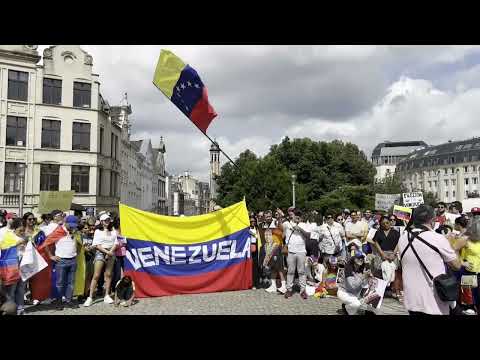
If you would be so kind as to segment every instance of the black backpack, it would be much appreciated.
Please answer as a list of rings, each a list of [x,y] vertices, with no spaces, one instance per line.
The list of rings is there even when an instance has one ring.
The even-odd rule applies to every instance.
[[[431,281],[433,281],[434,287],[439,297],[443,301],[454,301],[458,299],[459,289],[459,284],[456,277],[452,273],[447,266],[445,274],[441,274],[434,278],[426,267],[413,246],[413,239],[418,239],[419,240],[436,252],[441,256],[439,250],[434,246],[430,244],[420,237],[419,235],[425,231],[414,233],[408,230],[407,238],[409,243],[403,251],[400,260],[401,262],[406,251],[410,247]]]

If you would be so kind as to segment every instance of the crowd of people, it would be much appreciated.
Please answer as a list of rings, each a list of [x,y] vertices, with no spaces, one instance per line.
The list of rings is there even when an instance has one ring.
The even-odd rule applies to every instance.
[[[21,315],[25,313],[25,304],[50,306],[58,310],[66,308],[78,308],[80,304],[87,307],[92,305],[96,296],[101,296],[106,304],[129,306],[134,302],[134,293],[135,285],[130,277],[123,274],[124,260],[126,252],[126,240],[121,234],[119,217],[107,212],[100,212],[97,217],[90,216],[66,215],[63,211],[55,210],[48,214],[44,214],[38,220],[31,211],[18,218],[15,213],[0,213],[0,251],[16,250],[16,259],[7,267],[3,267],[0,276],[0,312]],[[47,263],[47,267],[25,281],[22,280],[20,265],[29,243]]]
[[[435,209],[424,204],[414,210],[410,221],[399,220],[394,214],[381,211],[374,212],[370,210],[360,211],[345,209],[340,215],[328,211],[323,216],[317,211],[306,212],[292,207],[285,212],[279,209],[250,214],[250,237],[253,268],[253,289],[263,289],[269,293],[283,295],[287,300],[297,291],[302,299],[307,299],[310,294],[316,297],[336,296],[343,303],[339,313],[352,315],[375,313],[375,306],[381,296],[392,297],[402,303],[411,314],[479,314],[479,291],[477,286],[480,269],[480,208],[472,208],[470,217],[464,213],[460,202],[448,205],[440,201]],[[439,274],[451,281],[455,299],[446,301],[435,287]],[[381,279],[387,284],[384,294],[375,293],[374,284],[379,283],[374,279]]]
[[[383,295],[398,299],[412,315],[435,314],[475,315],[479,313],[480,297],[478,286],[480,267],[480,208],[472,208],[470,214],[464,214],[460,202],[448,205],[441,202],[434,208],[423,204],[415,209],[409,222],[398,219],[395,215],[371,210],[359,211],[346,209],[340,214],[328,211],[323,215],[316,211],[307,212],[292,207],[285,211],[279,209],[250,214],[250,242],[252,262],[253,288],[290,298],[297,292],[303,300],[311,296],[319,298],[334,296],[343,303],[338,312],[347,315],[374,313],[375,306]],[[57,309],[87,307],[92,305],[96,297],[103,297],[103,303],[127,306],[134,304],[135,283],[123,273],[126,250],[126,240],[121,234],[119,216],[102,211],[97,217],[68,216],[59,209],[38,219],[30,212],[19,218],[13,213],[0,212],[0,251],[16,248],[16,263],[0,273],[0,313],[24,315],[26,304],[51,306]],[[36,249],[46,262],[48,267],[23,282],[20,272],[20,265],[29,243]],[[379,278],[386,283],[385,293],[379,294],[375,291]]]

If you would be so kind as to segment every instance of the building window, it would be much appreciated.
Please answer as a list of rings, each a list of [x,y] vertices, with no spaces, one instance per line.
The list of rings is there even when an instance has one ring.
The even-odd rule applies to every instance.
[[[466,178],[463,180],[465,181],[465,185],[468,185],[469,184],[469,180],[470,179]]]
[[[476,166],[473,165],[472,168],[472,172],[476,172],[477,171]]]
[[[428,181],[428,189],[431,189],[432,185],[432,182],[430,181]]]
[[[443,181],[445,181],[445,186],[448,186],[449,184],[449,183],[448,179]]]
[[[100,127],[100,134],[99,149],[99,153],[102,154],[103,154],[103,144],[104,132],[104,128],[102,127]]]
[[[452,185],[455,186],[456,186],[456,180],[454,179],[450,180],[452,181]]]
[[[117,195],[117,188],[118,174],[112,171],[111,173],[110,180],[110,196],[112,197],[116,197]]]
[[[47,148],[60,149],[60,138],[61,122],[56,120],[52,120],[42,119],[42,129],[41,148]]]
[[[118,137],[112,133],[111,136],[111,151],[110,155],[113,159],[117,159],[117,153]]]
[[[98,195],[101,196],[102,196],[102,184],[103,170],[102,168],[98,168],[98,174],[99,178],[98,185]]]
[[[444,174],[447,175],[448,174],[448,170],[446,167],[444,170]]]
[[[478,178],[476,177],[474,177],[472,178],[473,184],[477,184],[478,180]]]
[[[59,171],[60,165],[45,164],[41,164],[40,173],[40,191],[59,191]]]
[[[455,199],[456,193],[455,189],[453,192],[452,190],[452,195],[453,199]]]
[[[28,73],[24,72],[9,70],[8,75],[8,99],[14,100],[27,101],[28,99]]]
[[[467,173],[468,173],[468,166],[465,166],[464,168],[464,172]]]
[[[4,193],[19,193],[20,189],[21,178],[23,177],[24,171],[21,167],[20,163],[7,162],[5,163],[4,186]]]
[[[78,193],[89,193],[89,178],[90,168],[87,166],[72,166],[71,183],[71,189]]]
[[[62,82],[61,80],[45,78],[43,80],[43,103],[48,104],[61,105]]]
[[[445,196],[448,200],[449,193],[447,190],[445,193]]]
[[[88,109],[91,105],[91,84],[88,83],[74,82],[73,97],[73,106],[76,107],[88,107]]]
[[[19,146],[26,147],[26,137],[27,119],[24,117],[7,116],[6,141],[6,146]]]
[[[434,186],[436,189],[437,185],[437,180],[435,180],[434,182]]]
[[[451,168],[451,174],[454,174],[455,172],[454,168]]]
[[[85,123],[73,122],[72,150],[85,150],[90,151],[90,123]]]

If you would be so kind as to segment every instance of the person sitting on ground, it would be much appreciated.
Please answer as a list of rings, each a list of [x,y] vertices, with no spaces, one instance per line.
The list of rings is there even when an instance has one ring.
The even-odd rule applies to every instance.
[[[121,305],[126,307],[131,306],[134,300],[135,294],[135,284],[130,276],[125,276],[117,282],[115,289],[115,298],[114,302],[115,306]]]
[[[338,291],[337,279],[338,267],[338,259],[334,256],[329,256],[326,262],[327,265],[324,271],[322,284],[327,291],[328,295],[336,296]]]
[[[363,288],[368,284],[368,280],[371,275],[370,271],[365,271],[365,255],[360,251],[356,251],[354,256],[349,260],[345,266],[344,279],[338,285],[337,297],[342,301],[342,308],[345,314],[352,315],[356,315],[362,304],[360,297]]]

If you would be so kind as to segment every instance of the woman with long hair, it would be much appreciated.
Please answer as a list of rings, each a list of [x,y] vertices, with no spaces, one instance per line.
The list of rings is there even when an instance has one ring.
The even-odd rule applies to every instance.
[[[117,233],[113,228],[113,224],[109,215],[103,213],[100,217],[100,227],[95,231],[92,246],[96,247],[96,250],[94,262],[94,274],[91,283],[89,296],[83,305],[86,307],[91,306],[99,278],[100,278],[102,270],[105,268],[104,276],[105,282],[105,292],[104,303],[111,304],[115,301],[111,298],[110,293],[115,256],[114,253],[118,244]]]

